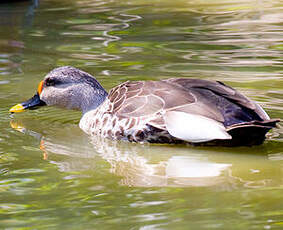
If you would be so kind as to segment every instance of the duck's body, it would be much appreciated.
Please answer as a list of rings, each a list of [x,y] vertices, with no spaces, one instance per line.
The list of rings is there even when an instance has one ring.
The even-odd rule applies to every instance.
[[[146,81],[126,82],[112,89],[108,94],[98,82],[88,74],[73,67],[60,67],[49,73],[41,85],[38,95],[42,104],[52,105],[83,110],[83,116],[80,122],[80,126],[86,133],[116,139],[124,139],[137,142],[166,143],[175,143],[186,142],[196,144],[249,145],[260,144],[264,141],[266,133],[272,128],[276,126],[277,119],[271,120],[261,107],[234,89],[220,82],[214,82],[205,80],[177,78],[158,81]]]
[[[203,144],[245,145],[260,144],[264,140],[266,132],[276,125],[277,120],[271,120],[261,107],[233,89],[221,83],[195,79],[184,79],[177,78],[158,81],[148,81],[126,82],[112,89],[106,99],[99,107],[84,114],[80,122],[80,126],[86,133],[116,139],[126,139],[130,141],[140,142],[163,143],[175,143],[186,142]],[[185,131],[175,130],[174,124],[177,130],[181,128]]]

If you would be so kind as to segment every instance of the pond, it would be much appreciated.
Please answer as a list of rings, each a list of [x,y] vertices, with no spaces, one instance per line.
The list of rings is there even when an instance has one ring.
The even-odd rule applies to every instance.
[[[236,88],[263,106],[272,118],[283,118],[283,13],[282,1],[240,0],[191,0],[162,1],[130,0],[52,0],[0,3],[0,210],[0,229],[202,229],[283,229],[283,129],[281,125],[270,133],[262,146],[229,148],[221,147],[193,147],[182,145],[136,144],[89,137],[78,128],[81,113],[50,107],[11,116],[8,111],[11,106],[32,96],[45,74],[57,66],[71,65],[93,74],[107,90],[118,84],[128,80],[153,80],[180,77],[220,80]]]

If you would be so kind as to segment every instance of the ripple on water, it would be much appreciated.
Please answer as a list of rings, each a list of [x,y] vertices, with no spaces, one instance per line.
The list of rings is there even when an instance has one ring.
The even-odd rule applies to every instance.
[[[32,192],[33,188],[26,186],[30,184],[31,184],[36,180],[33,178],[18,178],[17,177],[13,178],[0,180],[0,188],[2,192],[11,193],[15,195],[20,195],[29,194]],[[8,174],[9,176],[9,173]]]

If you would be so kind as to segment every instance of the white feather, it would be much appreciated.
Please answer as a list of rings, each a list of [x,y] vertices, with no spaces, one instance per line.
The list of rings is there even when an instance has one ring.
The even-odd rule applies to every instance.
[[[270,120],[270,117],[269,116],[263,109],[259,104],[256,104],[256,107],[260,110],[262,114],[260,114],[260,117],[265,120]]]
[[[185,141],[198,143],[199,142],[204,142],[212,140],[221,139],[231,139],[232,137],[227,133],[223,124],[219,122],[203,116],[191,114],[175,111],[169,111],[164,114],[164,118],[167,129],[170,134],[175,137]]]

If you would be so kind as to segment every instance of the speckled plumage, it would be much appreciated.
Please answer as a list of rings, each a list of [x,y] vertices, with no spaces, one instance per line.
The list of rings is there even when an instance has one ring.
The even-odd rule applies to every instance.
[[[80,128],[90,135],[99,135],[107,138],[111,138],[117,140],[121,139],[136,142],[168,143],[173,143],[180,142],[175,138],[170,135],[167,131],[150,125],[150,124],[154,119],[148,116],[140,117],[129,117],[129,118],[121,116],[115,114],[113,110],[113,105],[109,99],[106,99],[105,101],[98,109],[90,111],[84,114],[80,122]]]

